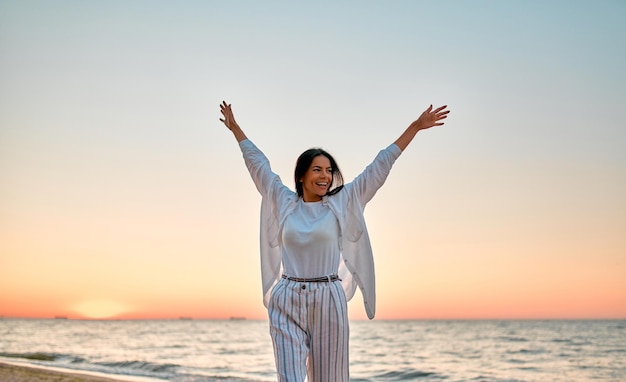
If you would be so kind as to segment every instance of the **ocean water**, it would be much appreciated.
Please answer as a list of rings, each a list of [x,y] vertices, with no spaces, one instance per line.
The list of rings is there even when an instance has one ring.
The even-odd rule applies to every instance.
[[[374,321],[351,321],[351,381],[508,381],[626,381],[626,320],[600,321]],[[136,378],[186,382],[258,382],[275,380],[274,362],[267,321],[237,320],[188,320],[106,321],[5,319],[0,319],[0,361],[103,373],[130,379]]]

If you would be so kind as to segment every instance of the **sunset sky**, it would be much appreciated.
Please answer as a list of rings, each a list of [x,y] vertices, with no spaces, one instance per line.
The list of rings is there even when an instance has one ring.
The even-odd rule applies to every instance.
[[[274,169],[291,188],[295,158],[313,145],[325,148],[335,156],[347,181],[353,178],[430,104],[447,104],[452,111],[445,126],[421,132],[398,160],[387,182],[365,210],[376,262],[378,319],[447,318],[626,318],[626,1],[345,1],[341,2],[235,1],[0,1],[0,317],[137,318],[224,318],[235,316],[264,319],[258,249],[260,198],[247,172],[234,137],[220,122],[219,103],[226,99],[247,136],[266,153]],[[359,293],[349,304],[351,319],[366,319]]]

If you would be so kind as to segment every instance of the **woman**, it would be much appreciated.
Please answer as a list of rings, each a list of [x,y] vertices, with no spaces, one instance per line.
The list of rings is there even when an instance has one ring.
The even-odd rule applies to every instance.
[[[246,136],[235,120],[230,104],[224,102],[220,105],[222,116],[221,120],[234,135],[242,151],[246,165],[255,184],[262,197],[261,210],[261,261],[264,303],[268,311],[278,377],[278,381],[301,382],[308,376],[308,382],[340,382],[349,380],[348,349],[349,332],[347,309],[347,301],[353,297],[357,286],[361,289],[367,316],[372,319],[375,313],[375,293],[373,255],[363,215],[364,208],[384,182],[394,162],[419,131],[441,125],[449,112],[444,105],[433,110],[432,105],[400,135],[394,143],[380,152],[369,166],[351,182],[344,185],[341,173],[334,158],[322,149],[308,149],[298,158],[294,175],[296,192],[289,189],[271,169],[268,159]]]

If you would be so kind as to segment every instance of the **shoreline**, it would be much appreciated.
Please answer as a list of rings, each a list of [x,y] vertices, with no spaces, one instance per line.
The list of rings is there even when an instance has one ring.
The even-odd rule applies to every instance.
[[[115,376],[102,373],[92,372],[81,370],[76,370],[64,369],[56,367],[48,367],[29,364],[0,361],[0,381],[7,382],[44,382],[52,380],[56,382],[152,382],[163,381],[157,379],[144,377],[126,376]]]

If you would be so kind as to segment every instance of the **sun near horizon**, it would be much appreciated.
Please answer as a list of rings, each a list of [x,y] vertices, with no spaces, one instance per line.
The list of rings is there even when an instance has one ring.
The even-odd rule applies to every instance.
[[[405,306],[409,296],[390,298],[389,296],[379,297],[379,305],[376,320],[575,320],[626,319],[626,313],[623,306],[615,306],[610,296],[603,300],[592,298],[587,301],[565,302],[545,296],[527,297],[532,303],[518,299],[507,301],[466,296],[462,298],[440,295],[438,299],[432,297],[412,300],[410,309]],[[189,301],[184,304],[171,300],[162,302],[160,306],[151,305],[134,306],[126,302],[116,301],[112,299],[98,299],[84,300],[59,306],[49,302],[33,300],[20,306],[9,306],[5,302],[0,308],[0,317],[7,318],[48,319],[56,318],[94,320],[125,320],[230,319],[234,317],[253,320],[267,320],[266,311],[261,302],[253,296],[251,300],[220,307],[216,306],[210,307]],[[349,304],[350,320],[368,320],[362,308],[361,297],[358,293]]]

